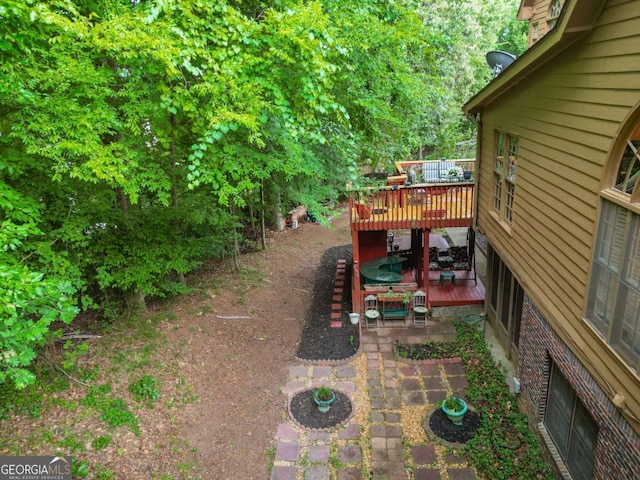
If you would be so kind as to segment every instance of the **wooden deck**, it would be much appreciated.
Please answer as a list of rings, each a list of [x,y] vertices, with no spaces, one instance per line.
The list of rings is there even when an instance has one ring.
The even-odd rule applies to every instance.
[[[358,204],[352,197],[349,204],[350,208],[351,230],[385,230],[397,228],[411,229],[420,228],[466,227],[472,225],[473,216],[474,183],[457,182],[457,183],[418,185],[406,187],[389,187],[368,195]]]
[[[456,271],[456,285],[454,286],[448,282],[442,286],[439,285],[440,271],[429,271],[429,286],[427,292],[427,299],[430,307],[471,305],[474,304],[483,305],[485,298],[485,288],[479,277],[476,284],[473,279],[473,271]]]
[[[429,271],[429,279],[428,288],[423,290],[427,292],[427,300],[430,307],[472,305],[480,305],[484,304],[485,296],[485,288],[479,277],[476,284],[473,279],[474,275],[474,271],[456,271],[456,285],[454,286],[448,282],[441,287],[439,283],[440,271]],[[406,289],[413,291],[418,289],[415,277],[412,271],[406,270],[402,272],[403,279],[402,283],[389,286],[377,286],[369,285],[360,291],[360,304],[364,305],[364,297],[371,294],[375,295],[387,292],[390,286],[396,291],[402,291]]]

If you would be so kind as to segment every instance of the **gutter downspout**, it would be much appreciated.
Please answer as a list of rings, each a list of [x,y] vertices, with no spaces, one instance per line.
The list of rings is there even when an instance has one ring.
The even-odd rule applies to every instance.
[[[473,229],[477,231],[478,205],[478,196],[480,180],[480,163],[482,148],[483,133],[481,117],[481,113],[479,112],[472,118],[476,124],[477,129],[476,140],[477,138],[476,145],[475,161],[476,165],[475,174],[475,185],[473,203]]]

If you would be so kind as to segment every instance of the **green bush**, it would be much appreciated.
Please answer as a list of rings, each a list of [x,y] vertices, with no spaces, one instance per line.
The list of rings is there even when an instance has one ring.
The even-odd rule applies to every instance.
[[[160,392],[157,386],[156,380],[152,377],[148,375],[145,375],[137,381],[130,384],[128,389],[133,395],[134,400],[139,401],[145,400],[148,401],[153,402],[160,398]]]
[[[91,444],[93,448],[97,451],[98,451],[109,446],[111,441],[111,437],[109,436],[99,436],[93,440]]]

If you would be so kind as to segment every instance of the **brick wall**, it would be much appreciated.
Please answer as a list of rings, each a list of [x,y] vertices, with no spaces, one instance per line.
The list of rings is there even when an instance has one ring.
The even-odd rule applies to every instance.
[[[544,418],[545,406],[550,369],[552,362],[559,368],[595,421],[599,428],[594,467],[594,479],[609,480],[640,479],[640,437],[617,410],[603,390],[599,387],[580,362],[553,330],[529,298],[525,296],[522,314],[521,333],[518,350],[518,375],[521,382],[521,393],[519,397],[519,407],[529,418],[532,424],[540,426]],[[545,452],[548,460],[558,465],[559,458],[552,447]],[[542,427],[539,435],[545,444],[550,442]],[[558,472],[560,477],[569,478],[565,469],[560,466]]]

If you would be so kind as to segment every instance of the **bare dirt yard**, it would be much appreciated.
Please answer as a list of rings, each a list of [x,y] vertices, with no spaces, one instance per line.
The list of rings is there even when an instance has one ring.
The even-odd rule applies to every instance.
[[[47,350],[39,363],[39,373],[46,376],[48,384],[18,400],[19,412],[0,421],[0,455],[73,455],[76,468],[84,461],[77,478],[114,479],[190,479],[233,480],[268,479],[269,452],[273,450],[275,431],[286,415],[286,397],[281,390],[287,380],[289,364],[293,366],[306,316],[314,302],[314,285],[323,255],[329,248],[351,244],[348,219],[345,213],[333,221],[333,229],[312,223],[301,223],[297,229],[269,233],[267,250],[242,255],[240,272],[220,263],[209,265],[187,280],[192,293],[149,305],[148,311],[132,320],[116,322],[102,327],[99,338],[88,340],[89,352],[76,352],[75,365],[65,369],[64,375],[53,364],[66,354],[60,346]],[[131,384],[143,385],[141,390],[131,392]],[[74,348],[67,348],[67,360],[73,357]],[[154,390],[161,396],[154,400]]]

